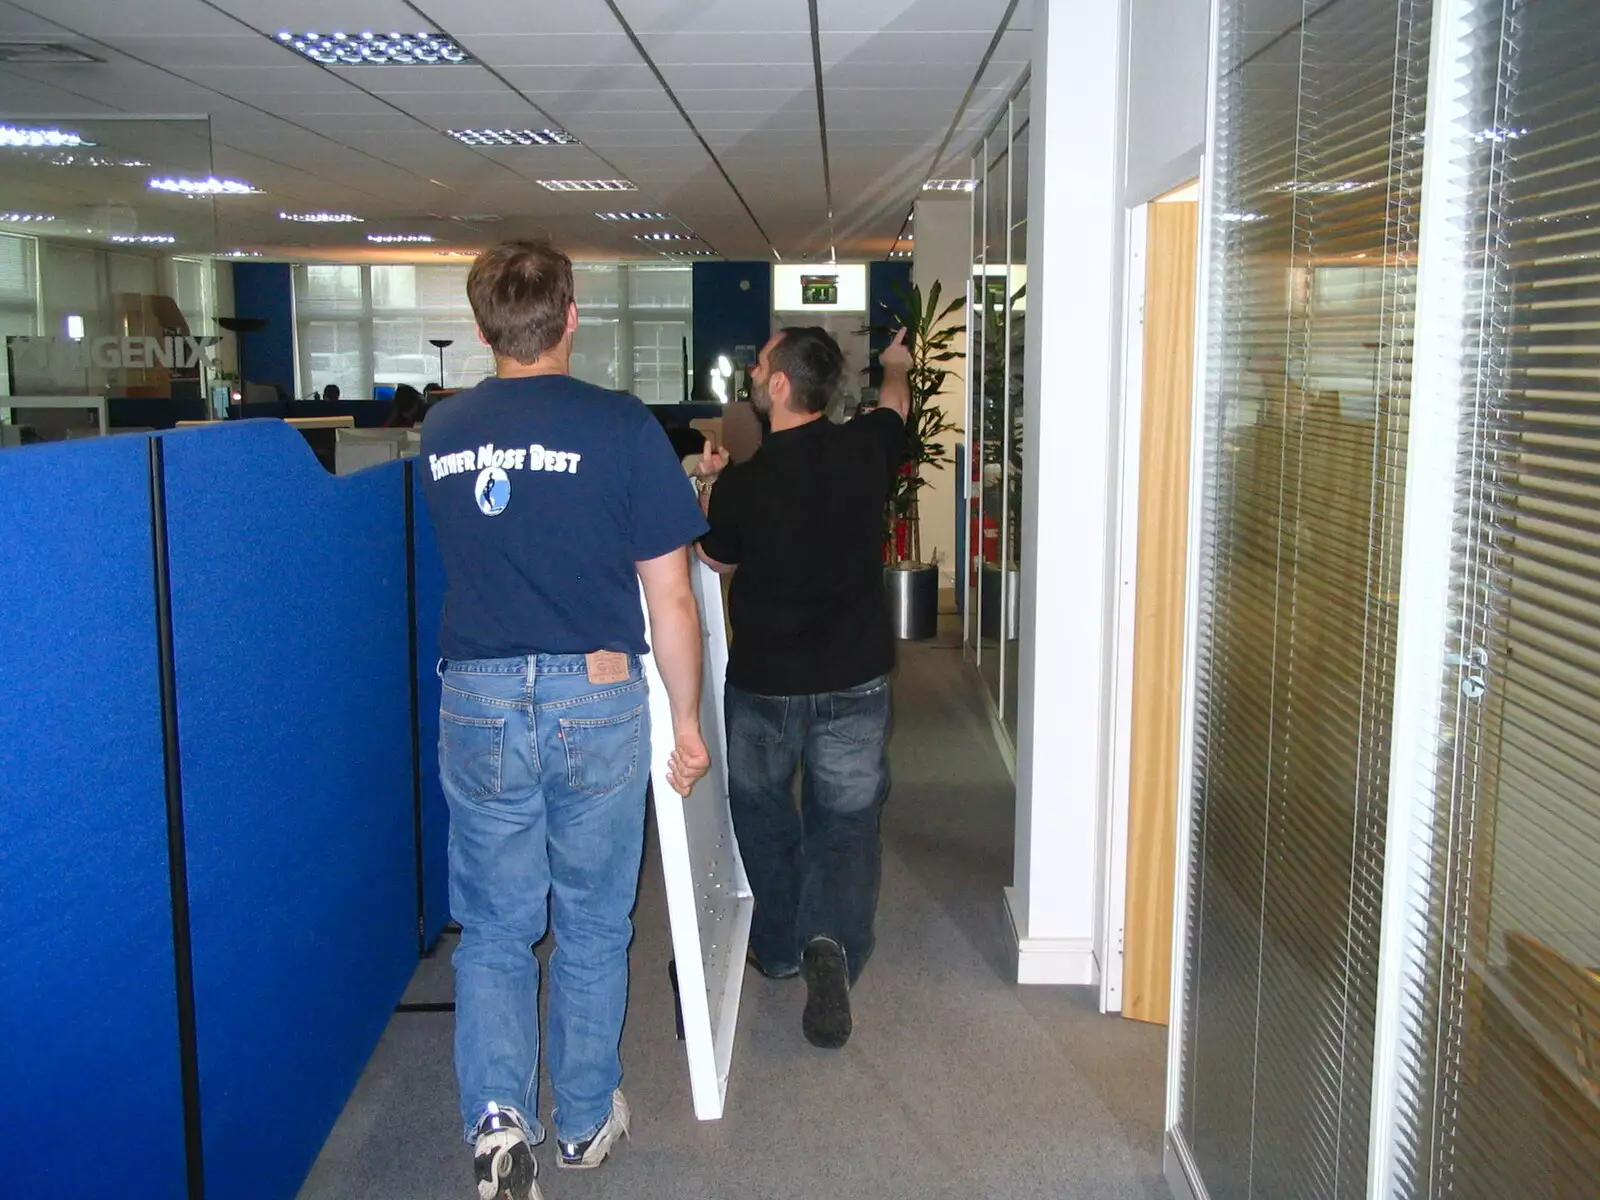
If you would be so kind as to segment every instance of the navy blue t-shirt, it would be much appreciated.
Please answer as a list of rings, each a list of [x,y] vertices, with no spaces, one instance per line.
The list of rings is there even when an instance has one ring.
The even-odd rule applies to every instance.
[[[539,653],[648,652],[635,565],[694,542],[706,529],[692,487],[661,425],[639,400],[564,376],[550,375],[519,379],[491,379],[441,402],[425,416],[418,467],[446,569],[447,589],[440,638],[441,654],[448,659],[503,658]]]

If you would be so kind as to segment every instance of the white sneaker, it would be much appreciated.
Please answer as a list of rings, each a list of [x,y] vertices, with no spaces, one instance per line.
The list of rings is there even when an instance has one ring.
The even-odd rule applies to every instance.
[[[474,1142],[474,1169],[479,1200],[542,1200],[536,1177],[537,1167],[523,1119],[514,1109],[502,1108],[491,1102],[479,1123]]]
[[[613,1092],[613,1107],[605,1122],[593,1135],[581,1142],[558,1141],[558,1165],[565,1169],[583,1170],[597,1168],[605,1161],[618,1141],[628,1134],[631,1112],[621,1089]]]

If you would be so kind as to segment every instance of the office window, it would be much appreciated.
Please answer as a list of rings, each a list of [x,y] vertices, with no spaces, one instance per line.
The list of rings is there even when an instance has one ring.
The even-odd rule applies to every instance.
[[[25,336],[38,334],[37,243],[31,238],[0,234],[0,346],[6,336]],[[0,372],[0,394],[9,395],[9,370]]]
[[[448,387],[467,387],[494,373],[492,353],[480,342],[465,290],[469,265],[405,265],[303,266],[294,269],[300,388],[306,394],[336,382],[346,396],[369,396],[373,387],[406,383],[419,388],[441,379],[440,351],[431,341],[450,340],[443,354],[443,383]],[[574,284],[581,322],[573,343],[573,375],[603,387],[632,390],[651,403],[673,403],[683,399],[682,344],[690,329],[691,269],[677,266],[584,263],[574,265]]]

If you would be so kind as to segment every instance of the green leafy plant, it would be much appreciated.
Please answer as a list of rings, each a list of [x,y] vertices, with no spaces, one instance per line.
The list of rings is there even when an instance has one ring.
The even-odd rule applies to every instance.
[[[890,323],[871,325],[860,331],[886,341],[897,330],[905,327],[912,364],[908,372],[911,408],[907,417],[902,471],[895,476],[885,513],[886,556],[890,565],[922,562],[920,535],[920,493],[930,482],[928,473],[951,466],[953,460],[943,437],[957,429],[936,399],[954,369],[947,365],[966,358],[964,351],[955,348],[955,339],[967,330],[964,322],[942,324],[967,303],[962,295],[940,308],[941,284],[936,280],[925,296],[919,286],[895,289],[896,302],[882,304]]]

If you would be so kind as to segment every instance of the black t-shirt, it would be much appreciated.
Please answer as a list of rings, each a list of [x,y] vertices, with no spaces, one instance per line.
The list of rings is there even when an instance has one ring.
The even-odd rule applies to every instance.
[[[452,659],[502,658],[540,653],[647,652],[636,565],[690,544],[705,530],[692,487],[659,422],[639,400],[561,375],[518,379],[491,379],[436,404],[425,418],[418,467],[446,569],[447,589],[440,639],[441,654]]]
[[[883,575],[884,512],[893,473],[898,469],[904,438],[904,421],[891,409],[874,409],[841,426],[822,419],[768,436],[752,459],[726,469],[711,492],[710,531],[700,543],[708,557],[736,567],[730,595],[732,634],[728,680],[736,688],[763,695],[801,695],[843,690],[889,672],[895,656]]]

